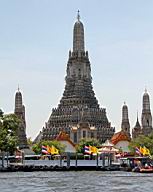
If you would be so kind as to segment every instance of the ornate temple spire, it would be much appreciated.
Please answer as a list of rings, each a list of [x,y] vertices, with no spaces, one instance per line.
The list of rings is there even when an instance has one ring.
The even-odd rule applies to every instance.
[[[150,104],[149,93],[148,95],[147,90],[145,87],[145,93],[143,95],[143,111],[145,112],[146,111],[150,112]]]
[[[141,129],[141,128],[138,117],[138,110],[137,112],[137,119],[135,127],[139,128],[138,127]]]
[[[136,138],[140,135],[142,134],[140,122],[139,124],[138,114],[138,110],[137,112],[137,118],[136,123],[133,129],[132,130],[132,138]]]
[[[149,94],[148,94],[146,89],[145,88],[145,93],[143,94],[142,109],[141,121],[142,127],[142,131],[144,135],[146,135],[150,134],[153,129],[152,126],[152,117],[150,107],[150,103]]]
[[[124,104],[122,108],[122,120],[121,127],[122,131],[126,132],[130,137],[130,125],[128,115],[128,108],[125,102],[124,103]]]
[[[19,142],[19,146],[21,149],[26,148],[28,148],[27,141],[26,132],[26,128],[25,113],[25,108],[22,102],[22,95],[19,89],[19,85],[18,88],[18,89],[15,95],[15,108],[14,112],[21,121],[18,128],[17,133],[19,141],[17,142]]]
[[[84,45],[84,27],[81,21],[80,20],[80,14],[78,10],[77,19],[77,20],[74,25],[73,34],[73,49],[74,53],[76,51],[83,51],[85,50]]]
[[[122,122],[126,120],[127,122],[128,118],[128,108],[126,104],[126,102],[124,102],[124,104],[122,108]]]
[[[84,27],[80,19],[80,14],[78,10],[76,21],[74,25],[73,32],[73,52],[69,51],[69,56],[67,64],[66,75],[65,81],[66,81],[64,92],[59,104],[57,108],[53,109],[48,121],[45,126],[42,130],[42,140],[55,139],[61,130],[62,130],[68,134],[74,143],[78,143],[82,137],[84,139],[84,134],[90,138],[94,138],[98,139],[102,144],[106,139],[110,139],[115,132],[115,128],[111,127],[111,123],[108,120],[105,109],[100,107],[96,98],[93,88],[92,83],[91,70],[91,66],[88,55],[87,50],[85,53],[84,40]],[[82,124],[82,126],[79,125]]]
[[[16,113],[20,112],[19,113],[21,112],[22,114],[22,104],[23,106],[22,101],[22,95],[19,89],[19,85],[18,88],[18,89],[15,95],[15,113],[18,112]]]

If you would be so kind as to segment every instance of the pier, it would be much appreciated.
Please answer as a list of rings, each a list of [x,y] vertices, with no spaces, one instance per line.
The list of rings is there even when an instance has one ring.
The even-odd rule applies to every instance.
[[[63,156],[59,156],[58,159],[52,160],[53,159],[47,160],[23,160],[20,162],[10,162],[5,165],[7,166],[1,167],[0,166],[0,171],[4,172],[5,171],[11,171],[9,172],[18,171],[84,171],[82,170],[91,171],[106,171],[110,170],[112,171],[117,170],[115,171],[120,170],[120,166],[119,164],[115,164],[112,160],[112,158],[111,154],[107,155],[107,156],[104,154],[99,157],[98,155],[92,159],[85,159],[88,158],[87,156],[82,159],[80,159],[78,154],[76,154],[75,159],[72,159],[70,152],[69,154],[68,152],[66,158],[63,158]]]

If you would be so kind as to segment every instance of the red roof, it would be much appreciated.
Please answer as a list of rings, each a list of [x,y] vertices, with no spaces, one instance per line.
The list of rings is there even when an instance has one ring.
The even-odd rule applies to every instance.
[[[56,140],[61,141],[67,141],[72,145],[75,147],[75,145],[70,138],[69,135],[62,131],[61,130],[58,136],[57,134]]]
[[[116,133],[112,136],[111,141],[115,146],[119,141],[130,141],[130,139],[128,135],[123,131],[121,131]]]

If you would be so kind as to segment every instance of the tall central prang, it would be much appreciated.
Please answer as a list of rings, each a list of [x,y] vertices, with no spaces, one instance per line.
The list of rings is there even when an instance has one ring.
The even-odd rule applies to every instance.
[[[42,134],[42,139],[48,140],[51,139],[55,139],[61,130],[62,131],[66,132],[70,137],[74,143],[78,143],[82,138],[97,138],[100,142],[104,142],[106,139],[110,139],[115,132],[115,128],[111,127],[111,125],[107,118],[106,114],[106,110],[104,108],[100,108],[94,92],[92,87],[91,66],[88,55],[88,51],[85,51],[84,34],[84,28],[83,24],[80,20],[80,15],[78,10],[77,20],[74,25],[73,34],[73,52],[69,51],[69,56],[67,66],[66,83],[64,92],[59,104],[57,108],[52,109],[52,112],[48,121],[43,129]]]

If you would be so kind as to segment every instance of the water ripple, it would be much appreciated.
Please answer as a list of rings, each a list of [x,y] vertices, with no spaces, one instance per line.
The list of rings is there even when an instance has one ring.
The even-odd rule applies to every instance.
[[[152,180],[153,174],[144,174],[124,172],[112,172],[90,171],[82,171],[74,172],[20,172],[4,173],[0,173],[0,191],[4,192],[8,192],[12,191],[17,192],[71,192],[94,192],[98,191],[111,192],[145,192],[152,192],[153,184]]]

